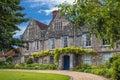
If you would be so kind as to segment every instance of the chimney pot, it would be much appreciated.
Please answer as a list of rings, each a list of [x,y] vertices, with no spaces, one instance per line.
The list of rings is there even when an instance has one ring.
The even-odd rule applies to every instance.
[[[53,18],[57,15],[57,12],[59,11],[55,10],[52,12]]]

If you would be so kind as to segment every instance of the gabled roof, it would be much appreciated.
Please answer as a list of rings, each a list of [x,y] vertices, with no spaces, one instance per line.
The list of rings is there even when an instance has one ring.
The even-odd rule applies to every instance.
[[[49,26],[45,24],[38,21],[34,19],[33,19],[40,28],[42,30],[49,28],[47,27]]]
[[[46,30],[48,27],[49,26],[41,22],[39,22],[39,21],[35,19],[31,19],[24,32],[23,34],[22,34],[23,36],[31,22],[34,21],[38,26],[41,30]],[[21,37],[22,39],[22,36]]]

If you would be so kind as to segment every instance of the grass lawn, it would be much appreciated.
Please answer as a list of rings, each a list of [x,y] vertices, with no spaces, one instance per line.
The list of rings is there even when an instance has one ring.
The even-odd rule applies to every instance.
[[[28,72],[24,72],[10,71],[0,71],[0,80],[69,80],[70,78],[69,76],[54,74],[42,73]]]

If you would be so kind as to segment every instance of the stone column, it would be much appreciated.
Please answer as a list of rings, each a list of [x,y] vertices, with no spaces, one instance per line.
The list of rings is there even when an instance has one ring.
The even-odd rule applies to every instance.
[[[24,63],[25,61],[25,60],[24,56],[21,56],[21,63]]]
[[[70,68],[71,70],[74,66],[74,61],[75,63],[74,58],[74,54],[70,54]]]
[[[59,58],[58,65],[58,69],[61,70],[63,69],[63,55],[60,55]]]

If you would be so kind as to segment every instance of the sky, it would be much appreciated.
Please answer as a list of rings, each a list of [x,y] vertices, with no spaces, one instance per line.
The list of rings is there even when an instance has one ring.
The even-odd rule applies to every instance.
[[[58,10],[57,5],[62,3],[66,1],[67,2],[71,4],[75,1],[73,0],[21,0],[21,1],[20,5],[26,9],[21,12],[26,14],[25,18],[26,17],[30,19],[34,18],[35,19],[43,23],[48,24],[49,24],[50,20],[51,22],[52,16],[52,11],[54,10]],[[15,36],[13,37],[19,38],[20,35],[23,34],[23,33],[27,26],[29,22],[30,21],[23,23],[17,26],[21,29],[21,31],[17,31]]]

